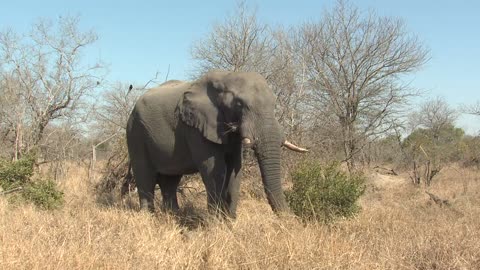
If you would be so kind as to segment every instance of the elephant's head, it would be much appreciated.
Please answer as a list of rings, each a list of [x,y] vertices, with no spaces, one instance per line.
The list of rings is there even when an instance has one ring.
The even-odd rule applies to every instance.
[[[269,203],[274,211],[282,211],[288,209],[281,185],[280,168],[281,144],[293,150],[302,152],[307,150],[298,147],[286,141],[280,126],[274,115],[275,99],[274,94],[263,77],[256,73],[243,73],[216,71],[207,74],[192,86],[192,90],[185,93],[183,99],[179,105],[181,119],[189,125],[198,128],[208,140],[220,144],[226,144],[233,139],[242,140],[243,144],[254,149],[260,167],[262,178]]]

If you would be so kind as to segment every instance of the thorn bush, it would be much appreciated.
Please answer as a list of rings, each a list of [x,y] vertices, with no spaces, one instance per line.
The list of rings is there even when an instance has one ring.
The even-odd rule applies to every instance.
[[[333,163],[325,166],[316,161],[311,161],[302,164],[292,172],[292,177],[293,185],[292,189],[286,192],[287,201],[294,213],[305,221],[317,221],[329,223],[340,217],[351,217],[361,209],[357,203],[358,198],[364,193],[365,187],[365,177],[361,174],[355,174],[349,175],[341,170],[337,163]]]

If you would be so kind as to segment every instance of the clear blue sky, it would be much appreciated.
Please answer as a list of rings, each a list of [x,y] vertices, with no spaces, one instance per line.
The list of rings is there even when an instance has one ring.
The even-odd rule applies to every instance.
[[[170,64],[170,79],[187,79],[193,67],[190,51],[192,43],[210,31],[212,23],[222,21],[227,15],[232,13],[236,5],[235,0],[195,1],[178,0],[164,1],[109,1],[93,0],[71,1],[62,0],[25,1],[21,0],[1,2],[0,30],[10,27],[20,33],[28,31],[32,23],[39,18],[49,18],[54,19],[61,15],[81,15],[81,27],[85,29],[94,28],[100,39],[88,52],[88,59],[92,60],[99,57],[109,65],[108,80],[137,84],[143,84],[159,72],[162,79],[165,75]],[[411,32],[417,34],[431,50],[431,59],[424,68],[412,77],[412,85],[427,91],[428,96],[442,96],[455,107],[480,100],[480,20],[480,1],[476,0],[437,1],[431,0],[361,0],[352,2],[363,9],[374,9],[378,14],[403,18]],[[334,5],[334,0],[287,1],[283,0],[247,0],[247,6],[258,8],[257,14],[260,21],[275,25],[282,25],[286,27],[319,18],[323,9]],[[472,134],[480,129],[480,118],[462,115],[457,124]]]

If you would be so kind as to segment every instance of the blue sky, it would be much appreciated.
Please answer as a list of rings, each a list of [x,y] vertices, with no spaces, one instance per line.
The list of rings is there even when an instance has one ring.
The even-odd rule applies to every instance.
[[[160,79],[165,76],[170,65],[169,79],[188,79],[193,67],[193,62],[190,56],[191,46],[194,41],[200,39],[209,32],[213,23],[220,22],[233,12],[236,5],[236,1],[194,1],[181,0],[163,1],[102,1],[98,0],[66,1],[45,0],[41,1],[5,1],[1,2],[0,30],[9,27],[20,33],[28,31],[32,23],[39,18],[49,18],[54,19],[62,15],[81,15],[81,28],[87,29],[94,28],[100,39],[88,52],[87,62],[99,58],[109,64],[109,74],[107,79],[111,82],[118,81],[136,84],[143,84],[154,76],[158,70]],[[429,0],[383,0],[360,0],[351,2],[365,10],[374,9],[378,14],[403,18],[407,24],[408,30],[416,34],[431,49],[431,59],[424,68],[412,76],[412,85],[426,91],[426,97],[441,96],[455,107],[480,100],[480,20],[480,1],[476,0],[437,1]],[[293,26],[308,21],[319,19],[323,9],[334,5],[334,0],[298,0],[294,1],[274,0],[246,0],[248,6],[257,8],[257,15],[260,21],[273,25]],[[457,124],[472,134],[480,130],[480,118],[462,115]]]

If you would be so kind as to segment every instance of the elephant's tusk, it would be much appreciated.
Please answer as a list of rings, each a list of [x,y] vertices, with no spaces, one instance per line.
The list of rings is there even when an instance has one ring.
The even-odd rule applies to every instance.
[[[248,138],[243,138],[242,143],[243,145],[250,146],[251,144],[251,140]]]
[[[304,148],[299,147],[286,140],[283,142],[283,146],[284,146],[293,151],[299,152],[302,153],[309,152],[309,150]]]

